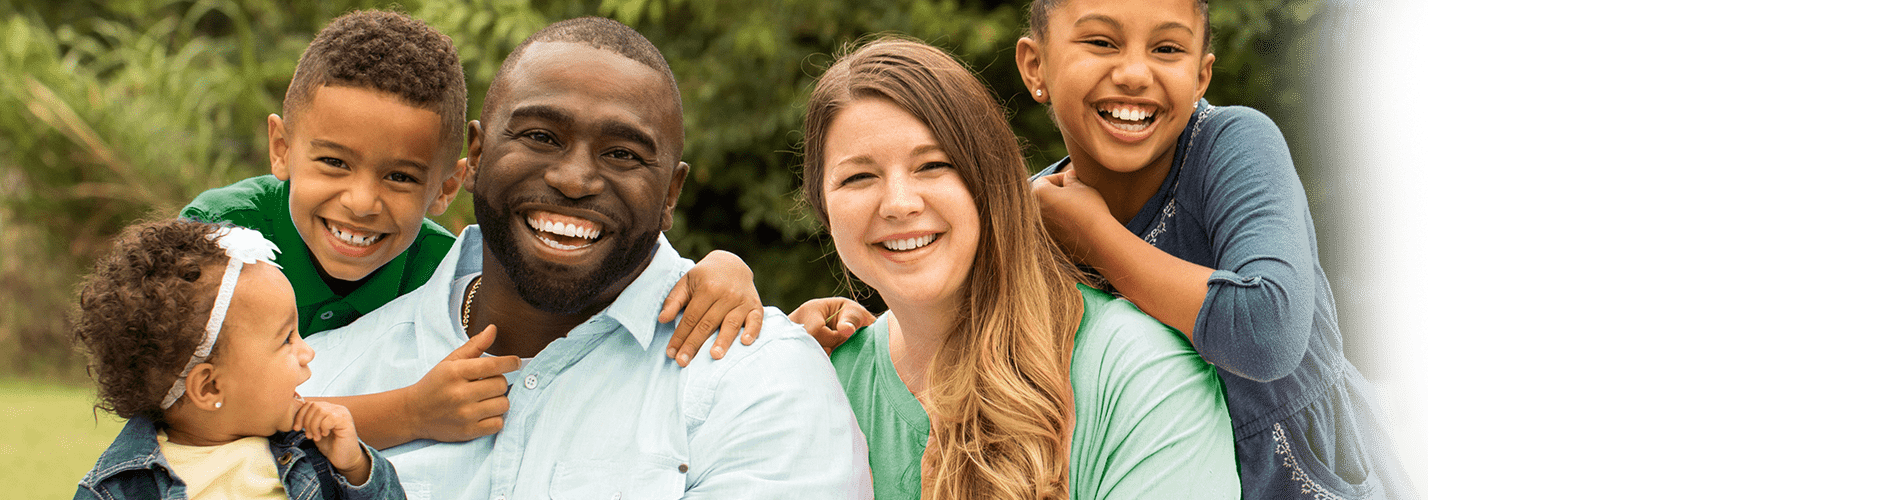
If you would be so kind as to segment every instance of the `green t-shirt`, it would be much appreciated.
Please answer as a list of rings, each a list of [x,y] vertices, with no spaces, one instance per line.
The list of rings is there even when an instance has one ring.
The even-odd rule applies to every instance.
[[[453,244],[456,238],[436,222],[425,219],[415,241],[393,260],[364,278],[360,285],[348,295],[336,294],[325,282],[310,251],[290,219],[288,200],[288,182],[266,175],[243,180],[231,185],[203,192],[181,211],[180,216],[208,222],[227,222],[259,231],[282,250],[276,260],[293,287],[299,314],[299,332],[303,336],[344,326],[395,298],[424,284]]]
[[[1087,286],[1079,286],[1086,302],[1071,363],[1071,381],[1077,411],[1070,452],[1070,497],[1076,499],[1239,498],[1239,483],[1230,418],[1216,370],[1197,355],[1182,335],[1138,310],[1133,304]],[[899,380],[889,354],[888,314],[835,349],[831,360],[868,443],[875,494],[880,499],[918,498],[921,493],[920,463],[930,428],[922,405]]]

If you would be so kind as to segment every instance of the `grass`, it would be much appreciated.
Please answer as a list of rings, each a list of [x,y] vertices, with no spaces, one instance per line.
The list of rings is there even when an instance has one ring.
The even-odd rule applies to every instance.
[[[0,484],[7,485],[8,496],[15,498],[66,498],[74,493],[79,480],[92,466],[116,436],[124,421],[101,411],[95,419],[93,408],[93,389],[85,386],[74,386],[42,381],[0,378],[0,428]]]

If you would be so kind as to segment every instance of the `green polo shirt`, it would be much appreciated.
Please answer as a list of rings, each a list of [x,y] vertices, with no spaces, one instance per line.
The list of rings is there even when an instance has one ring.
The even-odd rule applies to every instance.
[[[423,285],[454,243],[455,237],[438,223],[426,219],[413,243],[392,261],[372,273],[349,295],[337,295],[325,282],[310,251],[291,220],[288,205],[288,183],[267,174],[201,193],[179,215],[207,222],[227,222],[259,231],[282,250],[276,260],[293,287],[299,314],[299,332],[304,336],[344,326],[395,298]]]

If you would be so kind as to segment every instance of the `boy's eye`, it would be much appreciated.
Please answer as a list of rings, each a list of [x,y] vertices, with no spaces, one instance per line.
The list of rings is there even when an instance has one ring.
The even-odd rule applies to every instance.
[[[385,176],[385,179],[396,182],[403,183],[420,183],[420,180],[406,173],[400,172],[393,172]]]
[[[332,167],[346,169],[349,167],[342,160],[331,157],[321,157],[316,160]]]

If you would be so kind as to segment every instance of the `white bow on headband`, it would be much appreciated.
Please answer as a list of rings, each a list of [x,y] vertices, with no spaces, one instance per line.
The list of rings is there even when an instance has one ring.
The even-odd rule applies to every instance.
[[[205,336],[161,403],[161,408],[168,409],[183,395],[186,385],[186,377],[192,368],[204,362],[210,355],[215,345],[232,298],[243,265],[261,262],[276,267],[280,267],[273,260],[275,254],[280,252],[279,248],[256,230],[240,227],[222,227],[206,237],[218,243],[225,251],[228,261],[207,323]]]

